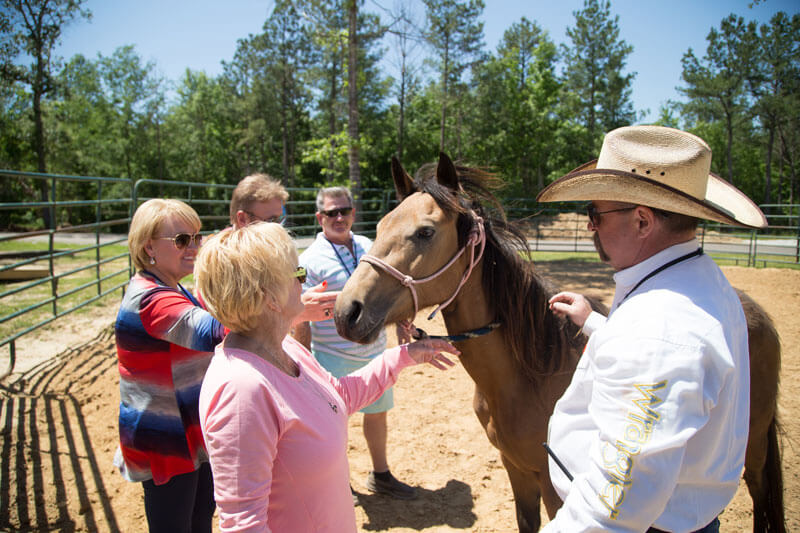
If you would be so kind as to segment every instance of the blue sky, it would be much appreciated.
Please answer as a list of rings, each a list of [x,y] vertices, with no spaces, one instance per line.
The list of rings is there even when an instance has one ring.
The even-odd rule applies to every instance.
[[[88,0],[84,5],[93,12],[93,21],[78,20],[65,30],[58,53],[67,58],[79,52],[92,59],[99,53],[107,57],[119,46],[133,43],[142,59],[155,62],[157,68],[166,78],[177,81],[188,67],[214,75],[221,73],[220,61],[232,59],[238,39],[260,31],[274,3],[262,0]],[[763,0],[750,9],[751,0],[612,0],[611,13],[619,16],[620,36],[635,48],[629,57],[628,70],[637,73],[633,86],[632,99],[637,110],[650,109],[651,113],[643,122],[656,119],[660,105],[668,99],[681,99],[674,87],[680,85],[681,57],[691,46],[699,57],[705,53],[707,35],[711,27],[718,27],[721,20],[732,12],[749,20],[767,22],[776,11],[785,11],[791,14],[800,12],[800,0]],[[566,43],[566,28],[574,24],[573,12],[583,7],[583,0],[485,0],[486,6],[483,16],[485,41],[489,50],[495,50],[505,30],[523,16],[538,23],[556,43]],[[366,0],[365,10],[379,11],[378,7],[391,8],[394,0]],[[417,7],[419,19],[424,17],[424,8]]]

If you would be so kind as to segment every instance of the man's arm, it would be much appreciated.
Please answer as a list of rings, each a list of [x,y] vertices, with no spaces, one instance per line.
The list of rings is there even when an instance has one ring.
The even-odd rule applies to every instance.
[[[293,326],[291,330],[291,334],[295,339],[306,347],[310,352],[311,348],[311,331],[309,322],[298,322]]]

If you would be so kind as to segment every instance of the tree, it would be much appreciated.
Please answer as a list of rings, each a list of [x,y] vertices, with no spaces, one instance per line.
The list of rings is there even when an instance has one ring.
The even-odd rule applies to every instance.
[[[349,179],[354,192],[354,198],[357,209],[356,214],[360,217],[361,207],[361,175],[359,165],[359,130],[358,123],[359,117],[358,94],[358,71],[359,37],[358,30],[359,0],[347,0],[348,24],[348,147]]]
[[[5,83],[20,81],[31,88],[33,123],[33,139],[32,146],[37,158],[36,170],[43,173],[47,172],[46,150],[42,104],[43,97],[54,90],[52,69],[58,58],[52,56],[53,50],[59,41],[63,27],[79,16],[89,19],[91,15],[89,11],[81,9],[82,0],[0,0],[2,7],[0,11],[0,36],[3,44],[0,48],[0,72]],[[15,63],[20,53],[25,53],[33,59],[29,66],[22,66]],[[39,180],[41,201],[48,201],[48,186],[45,180]],[[53,226],[48,213],[45,209],[43,215],[46,227]]]
[[[623,74],[627,58],[634,49],[619,37],[619,16],[611,17],[609,0],[584,0],[584,9],[573,12],[576,24],[566,30],[572,46],[562,45],[563,58],[566,65],[564,73],[564,89],[565,103],[570,113],[576,117],[586,133],[580,148],[587,153],[594,153],[605,132],[634,122],[635,116],[631,100],[631,85],[636,73]]]
[[[308,108],[311,98],[304,82],[312,57],[310,30],[306,27],[294,2],[279,1],[263,26],[263,33],[240,40],[233,60],[225,65],[224,81],[235,94],[232,106],[231,121],[235,124],[233,133],[236,137],[236,150],[242,175],[262,170],[279,177],[286,186],[299,186],[296,169],[299,157],[299,146],[307,139]]]
[[[50,169],[55,172],[67,174],[114,176],[123,169],[113,163],[111,141],[114,137],[109,128],[117,121],[114,108],[108,100],[102,81],[100,60],[94,61],[79,54],[69,60],[57,77],[58,98],[53,98],[48,109],[46,124]]]
[[[299,15],[292,2],[287,1],[278,4],[265,25],[265,34],[273,46],[267,49],[267,65],[268,77],[275,80],[274,96],[280,105],[282,164],[285,183],[295,185],[298,145],[305,136],[300,136],[301,130],[308,121],[306,107],[312,100],[303,82],[312,59],[310,31],[302,23]]]
[[[110,57],[100,58],[100,72],[109,102],[115,109],[114,120],[107,125],[110,137],[108,145],[117,161],[118,166],[115,175],[131,178],[151,177],[143,175],[143,158],[148,150],[146,144],[146,131],[149,124],[147,117],[148,103],[160,95],[160,81],[154,75],[155,66],[151,61],[142,66],[140,58],[131,44],[116,49]]]
[[[754,108],[766,133],[764,202],[768,204],[772,203],[772,167],[776,141],[781,131],[785,130],[790,121],[791,115],[800,113],[800,108],[796,107],[796,95],[800,87],[800,19],[800,15],[796,14],[790,19],[785,12],[778,12],[772,18],[769,25],[765,24],[760,27],[757,40],[755,35],[749,36],[757,41],[754,46],[758,47],[758,60],[750,74],[748,81],[752,95],[755,99]]]
[[[232,126],[229,113],[226,107],[234,96],[227,89],[226,85],[216,78],[210,77],[203,72],[187,70],[183,79],[177,90],[179,101],[165,122],[165,129],[170,140],[170,152],[168,156],[167,174],[172,178],[187,181],[196,181],[208,183],[229,183],[240,178],[234,154],[230,151],[230,141],[232,137]]]
[[[744,126],[743,122],[747,119],[748,100],[745,90],[745,81],[751,74],[756,50],[753,43],[752,35],[755,31],[755,23],[746,24],[742,18],[732,14],[721,22],[719,31],[712,27],[707,37],[708,45],[706,54],[700,61],[690,48],[682,59],[683,70],[682,77],[687,86],[679,89],[690,99],[683,110],[700,120],[710,121],[721,120],[724,124],[726,135],[726,169],[725,176],[731,183],[735,183],[734,162],[734,134]]]
[[[316,86],[318,93],[315,141],[309,144],[304,155],[304,163],[319,165],[319,171],[325,182],[335,182],[338,176],[346,176],[346,180],[339,180],[350,185],[358,202],[362,154],[368,142],[358,130],[360,117],[370,112],[369,106],[381,106],[386,94],[386,84],[380,72],[376,67],[380,58],[373,52],[384,31],[377,16],[352,9],[352,0],[341,0],[334,2],[308,1],[304,3],[306,17],[315,23],[314,41],[318,54],[312,73],[311,80]],[[327,148],[320,141],[320,137],[327,137]],[[340,143],[346,139],[346,150],[342,150]],[[320,158],[327,150],[327,161]],[[354,69],[350,69],[350,63],[355,61]]]
[[[406,132],[405,113],[411,97],[418,88],[420,82],[417,73],[419,67],[414,63],[413,58],[418,45],[422,40],[421,31],[413,13],[409,0],[399,0],[394,13],[391,16],[393,20],[387,31],[392,35],[395,45],[391,47],[397,55],[395,66],[399,72],[399,78],[396,82],[395,88],[398,108],[396,155],[402,162],[404,155],[404,149]]]
[[[522,18],[505,32],[496,54],[478,69],[475,111],[474,151],[470,155],[500,171],[518,194],[526,194],[543,188],[546,176],[554,170],[553,143],[558,123],[552,110],[556,105],[560,87],[555,75],[556,46],[535,22]]]
[[[439,146],[441,151],[445,150],[446,138],[446,127],[449,103],[454,100],[451,90],[461,82],[464,71],[476,60],[483,46],[483,23],[477,20],[485,6],[483,0],[469,0],[462,2],[455,0],[423,0],[426,6],[427,26],[424,33],[426,40],[436,53],[441,82],[441,104]]]

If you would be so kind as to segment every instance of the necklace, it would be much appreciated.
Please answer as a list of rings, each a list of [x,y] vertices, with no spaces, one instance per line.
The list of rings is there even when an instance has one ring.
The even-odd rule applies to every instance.
[[[275,357],[270,353],[270,362],[277,368],[288,375],[292,377],[299,377],[298,367],[292,358],[287,355],[284,359],[279,359]],[[290,359],[288,363],[284,362],[286,358]]]
[[[675,259],[655,269],[644,277],[629,291],[628,291],[620,302],[624,301],[628,296],[641,286],[644,282],[670,267],[696,256],[699,256],[703,254],[703,248],[698,248],[698,249]]]
[[[246,351],[255,355],[267,362],[275,368],[291,377],[295,378],[299,376],[299,366],[292,357],[288,355],[281,345],[276,349],[269,348],[258,340],[232,332],[231,331],[223,342],[224,347]]]

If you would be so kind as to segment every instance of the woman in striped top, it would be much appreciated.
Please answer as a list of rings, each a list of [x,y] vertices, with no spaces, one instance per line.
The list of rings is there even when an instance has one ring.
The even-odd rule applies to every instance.
[[[150,532],[210,532],[215,507],[211,472],[199,424],[198,401],[201,384],[214,348],[224,337],[224,328],[178,280],[192,273],[195,257],[202,240],[199,216],[189,205],[177,200],[152,199],[141,205],[132,218],[128,239],[130,254],[137,271],[128,285],[115,325],[120,381],[119,447],[114,462],[126,479],[143,484],[145,510]]]

